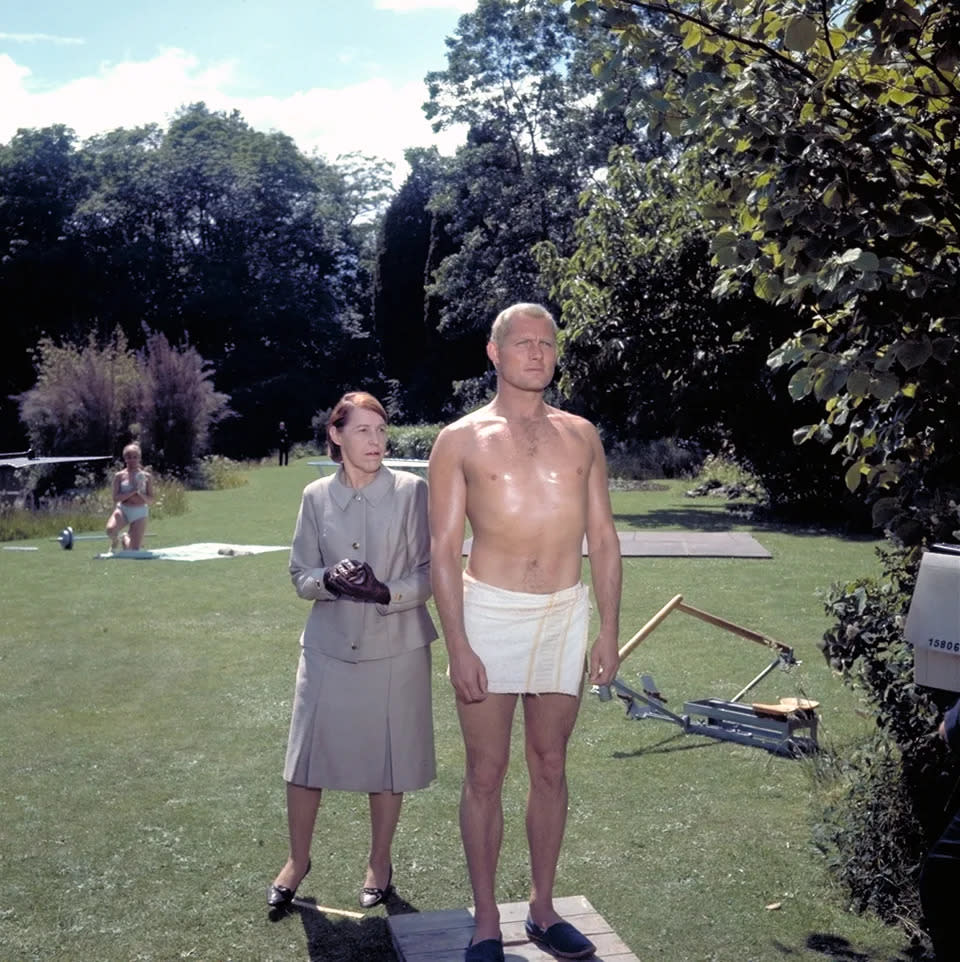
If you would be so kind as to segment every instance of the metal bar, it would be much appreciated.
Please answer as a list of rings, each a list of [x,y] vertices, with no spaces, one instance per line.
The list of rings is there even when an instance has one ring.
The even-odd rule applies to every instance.
[[[778,656],[759,674],[731,699],[732,702],[738,702],[740,698],[757,684],[783,662],[782,658]]]
[[[618,696],[622,699],[644,702],[651,710],[646,717],[657,717],[677,724],[684,728],[685,724],[684,719],[663,706],[663,702],[648,697],[631,689],[614,678],[609,687],[615,689]]]

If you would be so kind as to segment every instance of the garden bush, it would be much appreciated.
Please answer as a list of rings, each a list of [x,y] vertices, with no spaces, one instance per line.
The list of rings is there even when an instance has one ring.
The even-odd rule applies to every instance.
[[[61,496],[43,498],[34,509],[9,505],[0,506],[0,541],[10,541],[56,537],[69,525],[77,533],[102,531],[113,506],[111,487],[98,487]],[[179,480],[154,476],[155,500],[150,510],[152,520],[182,515],[188,510],[185,488]]]
[[[658,478],[671,478],[694,477],[704,461],[703,451],[698,445],[676,438],[663,438],[650,441],[622,441],[607,445],[607,463],[609,476],[614,479],[635,480],[646,480]]]
[[[188,474],[188,481],[191,488],[195,490],[219,490],[240,487],[248,483],[241,464],[229,458],[219,455],[209,455],[202,458],[193,464]]]
[[[825,596],[825,607],[835,624],[824,636],[821,646],[828,663],[858,692],[876,719],[874,736],[842,763],[842,777],[831,786],[832,795],[816,831],[835,873],[850,893],[851,903],[859,910],[871,909],[887,921],[900,923],[912,931],[923,926],[916,885],[923,856],[948,821],[960,767],[935,732],[945,709],[955,700],[956,694],[919,686],[914,682],[912,649],[903,638],[903,622],[915,582],[920,552],[916,549],[888,547],[879,550],[883,573],[879,578],[864,578],[832,586]]]
[[[445,425],[439,424],[421,424],[417,425],[388,426],[388,457],[427,460],[437,436]]]

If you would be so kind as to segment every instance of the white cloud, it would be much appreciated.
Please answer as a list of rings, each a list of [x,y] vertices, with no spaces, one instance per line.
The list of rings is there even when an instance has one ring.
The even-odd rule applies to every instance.
[[[45,42],[52,43],[56,45],[82,45],[86,42],[83,38],[68,37],[38,33],[14,33],[0,32],[0,41],[8,41],[18,43],[32,43]]]
[[[0,143],[7,143],[19,127],[42,127],[61,122],[74,129],[81,139],[119,127],[134,127],[153,122],[165,126],[180,106],[203,100],[211,110],[237,110],[254,129],[282,131],[292,137],[304,152],[322,154],[332,161],[339,154],[357,151],[385,158],[398,166],[398,180],[406,173],[402,152],[408,147],[437,145],[442,153],[452,153],[464,137],[460,130],[434,134],[420,107],[428,95],[421,82],[396,86],[381,78],[338,89],[314,88],[283,97],[245,97],[229,93],[239,84],[239,66],[232,60],[202,66],[195,57],[179,49],[167,49],[150,60],[103,65],[96,75],[77,79],[55,88],[34,92],[29,87],[30,70],[0,53],[0,101],[5,105],[0,118]]]
[[[427,95],[420,82],[396,86],[379,77],[341,89],[315,88],[284,98],[257,98],[248,100],[239,108],[248,122],[259,129],[273,128],[290,134],[303,150],[319,152],[332,161],[338,154],[357,151],[382,157],[402,166],[404,148],[436,144],[442,153],[452,153],[463,138],[460,132],[434,134],[420,107]]]
[[[475,7],[476,0],[375,0],[375,9],[388,10],[405,13],[428,9],[448,9],[457,10],[465,13],[472,12]]]

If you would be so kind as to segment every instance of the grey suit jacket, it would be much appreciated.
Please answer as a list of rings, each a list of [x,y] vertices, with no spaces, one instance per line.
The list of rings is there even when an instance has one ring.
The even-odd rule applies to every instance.
[[[289,571],[298,596],[314,602],[301,638],[301,644],[341,660],[352,662],[384,658],[428,644],[439,637],[425,605],[430,596],[430,542],[427,512],[427,484],[422,478],[407,472],[381,467],[374,481],[359,490],[348,486],[341,467],[336,473],[313,482],[304,489],[290,554]],[[346,557],[368,562],[379,579],[387,584],[391,597],[389,605],[376,605],[330,594],[323,585],[324,571]]]

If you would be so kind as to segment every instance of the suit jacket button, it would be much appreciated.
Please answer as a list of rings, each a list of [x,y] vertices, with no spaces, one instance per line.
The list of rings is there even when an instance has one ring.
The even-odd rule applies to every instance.
[[[352,548],[356,550],[357,550],[361,547],[360,546],[359,542],[356,541],[352,543]]]
[[[351,645],[351,649],[356,650],[358,647],[357,643],[352,643]]]

